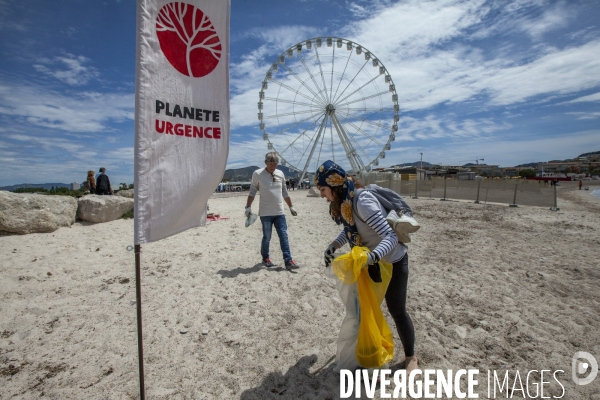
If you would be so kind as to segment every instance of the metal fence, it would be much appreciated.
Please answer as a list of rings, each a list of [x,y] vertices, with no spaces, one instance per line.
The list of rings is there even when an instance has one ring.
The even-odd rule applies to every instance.
[[[360,173],[359,180],[365,185],[374,183],[382,187],[390,188],[403,196],[408,197],[471,200],[478,203],[503,203],[513,206],[522,205],[539,206],[557,208],[556,187],[541,181],[531,181],[519,179],[499,179],[461,180],[438,178],[423,180],[401,180],[400,174],[390,173]]]

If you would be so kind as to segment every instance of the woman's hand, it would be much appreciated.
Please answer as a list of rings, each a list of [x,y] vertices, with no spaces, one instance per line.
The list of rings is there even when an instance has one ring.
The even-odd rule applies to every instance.
[[[332,242],[325,251],[324,254],[325,267],[329,267],[331,263],[334,259],[335,258],[334,254],[336,250],[336,248]]]
[[[362,268],[364,268],[370,265],[377,264],[380,260],[376,253],[372,252],[369,252],[368,254],[368,258],[365,264]]]

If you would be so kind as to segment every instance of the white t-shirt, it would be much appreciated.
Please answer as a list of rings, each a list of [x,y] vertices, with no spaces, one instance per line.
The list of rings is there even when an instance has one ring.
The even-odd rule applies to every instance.
[[[284,210],[283,199],[289,197],[285,183],[285,176],[281,170],[276,169],[272,175],[264,168],[257,170],[253,172],[249,196],[254,197],[259,190],[260,192],[259,211],[258,216],[267,216],[284,215]]]

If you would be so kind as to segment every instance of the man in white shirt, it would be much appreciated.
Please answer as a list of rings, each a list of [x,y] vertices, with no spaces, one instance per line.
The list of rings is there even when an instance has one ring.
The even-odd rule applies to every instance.
[[[293,260],[291,254],[287,233],[287,225],[284,211],[283,200],[289,207],[290,211],[293,216],[297,216],[296,210],[294,209],[285,184],[285,177],[282,171],[276,169],[279,162],[279,158],[276,152],[268,152],[265,157],[265,161],[266,167],[255,171],[252,176],[251,185],[245,209],[246,217],[251,214],[251,206],[258,191],[260,191],[260,195],[259,210],[258,214],[262,223],[263,235],[261,246],[262,261],[265,266],[270,267],[276,266],[270,261],[269,248],[273,225],[279,237],[281,250],[284,258],[285,267],[290,269],[299,267]]]

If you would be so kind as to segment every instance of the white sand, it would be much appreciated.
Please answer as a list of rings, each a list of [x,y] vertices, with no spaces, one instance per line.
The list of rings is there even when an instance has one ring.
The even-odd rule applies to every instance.
[[[144,341],[147,399],[334,399],[339,397],[339,378],[331,369],[338,331],[344,312],[333,282],[323,276],[322,251],[340,230],[327,216],[327,203],[321,198],[306,198],[306,190],[290,192],[299,217],[287,216],[293,257],[302,267],[294,273],[281,268],[265,269],[260,263],[261,223],[244,228],[245,196],[213,198],[209,203],[211,211],[230,217],[142,247]],[[537,207],[517,207],[422,199],[409,200],[422,227],[410,247],[409,311],[416,327],[416,349],[422,368],[439,369],[479,368],[479,397],[485,399],[487,370],[526,372],[535,369],[565,370],[558,376],[566,391],[566,399],[600,399],[600,376],[589,386],[576,386],[571,379],[571,358],[576,351],[587,351],[600,360],[600,273],[598,249],[600,242],[600,201],[587,192],[564,185],[560,187],[559,212]],[[78,223],[50,234],[0,236],[0,399],[136,399],[138,394],[134,253],[125,249],[133,243],[133,220],[121,220],[97,225]],[[561,387],[549,376],[544,396],[561,396]],[[283,264],[275,232],[271,244],[273,262]],[[396,337],[395,365],[404,359],[400,342]]]

